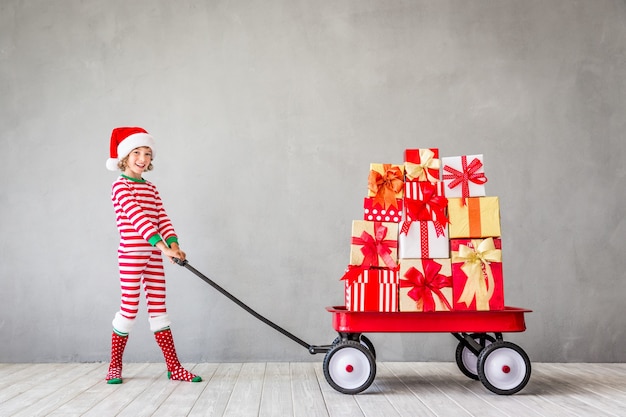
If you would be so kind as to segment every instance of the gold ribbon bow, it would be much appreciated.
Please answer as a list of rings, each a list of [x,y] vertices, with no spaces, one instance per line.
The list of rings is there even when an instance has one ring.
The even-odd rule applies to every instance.
[[[489,310],[489,302],[494,292],[495,283],[490,264],[492,262],[502,262],[501,250],[496,248],[492,237],[483,240],[477,239],[472,240],[472,247],[465,245],[460,245],[458,252],[453,252],[452,263],[458,263],[463,262],[461,269],[468,278],[458,302],[465,303],[467,307],[476,299],[476,310]]]
[[[386,210],[390,207],[398,208],[398,204],[395,196],[402,191],[404,186],[404,174],[400,167],[389,164],[382,164],[382,173],[375,170],[371,170],[368,179],[368,188],[374,195],[373,204],[379,204]]]
[[[419,181],[427,181],[434,182],[439,180],[428,171],[430,169],[439,171],[440,165],[440,161],[438,158],[434,158],[435,153],[431,150],[426,148],[427,149],[420,149],[420,163],[405,162],[405,173],[408,180]]]

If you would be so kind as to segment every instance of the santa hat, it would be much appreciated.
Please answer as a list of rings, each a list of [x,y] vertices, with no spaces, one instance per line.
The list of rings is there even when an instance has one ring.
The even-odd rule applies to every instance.
[[[135,148],[144,146],[146,147],[150,147],[152,152],[152,160],[155,156],[155,143],[153,137],[142,128],[138,127],[120,127],[113,129],[110,142],[110,157],[106,162],[107,169],[115,172],[118,168],[118,162],[129,154]]]

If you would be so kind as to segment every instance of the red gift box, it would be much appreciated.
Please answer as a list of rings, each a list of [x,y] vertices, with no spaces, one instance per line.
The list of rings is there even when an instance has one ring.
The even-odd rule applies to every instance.
[[[484,239],[450,239],[454,305],[454,310],[504,310],[503,276],[502,267],[501,238],[491,238]]]
[[[405,176],[407,181],[424,181],[435,182],[439,180],[440,176],[440,167],[439,152],[438,148],[426,148],[422,149],[405,149]]]
[[[345,305],[348,310],[355,311],[363,311],[394,312],[398,311],[398,274],[397,270],[382,268],[373,268],[369,269],[360,267],[350,266],[342,278],[345,282]]]
[[[387,209],[383,208],[380,204],[375,203],[374,198],[365,197],[364,200],[364,220],[370,221],[389,222],[399,223],[402,219],[403,213],[403,199],[397,199],[397,207],[390,207]]]

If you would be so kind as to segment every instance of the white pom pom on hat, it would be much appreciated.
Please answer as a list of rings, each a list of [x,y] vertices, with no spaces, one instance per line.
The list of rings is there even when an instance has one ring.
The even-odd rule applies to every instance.
[[[120,127],[113,129],[110,141],[110,156],[105,163],[108,170],[114,171],[118,170],[118,162],[129,154],[134,148],[145,146],[151,148],[153,160],[155,157],[155,143],[153,137],[144,129],[140,127]]]

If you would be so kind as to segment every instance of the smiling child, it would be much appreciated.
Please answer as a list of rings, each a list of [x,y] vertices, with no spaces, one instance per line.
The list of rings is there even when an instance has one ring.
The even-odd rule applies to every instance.
[[[198,382],[202,379],[183,368],[177,356],[170,328],[170,321],[166,308],[166,284],[162,258],[163,253],[173,262],[172,258],[185,259],[185,253],[180,249],[177,236],[171,221],[166,212],[159,194],[155,186],[143,178],[143,174],[153,168],[152,161],[155,156],[155,143],[153,137],[140,127],[120,127],[113,129],[110,144],[110,157],[106,163],[108,169],[114,171],[119,169],[122,173],[113,183],[111,196],[116,216],[117,225],[120,235],[120,244],[118,250],[118,258],[121,292],[121,305],[113,320],[111,360],[106,378],[108,384],[122,384],[122,358],[129,334],[134,324],[138,311],[140,293],[143,286],[146,297],[150,328],[163,353],[167,366],[168,378],[181,381]]]

